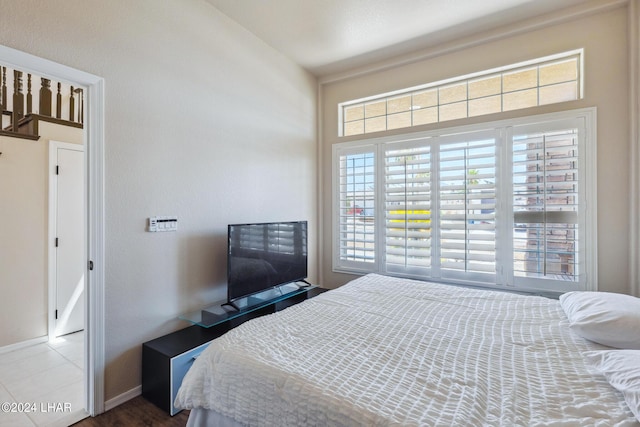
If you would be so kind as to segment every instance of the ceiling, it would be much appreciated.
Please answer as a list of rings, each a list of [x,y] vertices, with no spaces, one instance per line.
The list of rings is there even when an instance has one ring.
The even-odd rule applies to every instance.
[[[316,0],[206,0],[211,4],[271,46],[314,74],[320,77],[340,72],[425,48],[500,26],[587,2],[587,0]]]

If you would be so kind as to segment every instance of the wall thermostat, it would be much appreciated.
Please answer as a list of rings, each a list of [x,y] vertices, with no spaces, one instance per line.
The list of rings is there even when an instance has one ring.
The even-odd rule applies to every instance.
[[[158,232],[177,231],[177,216],[157,216],[148,218],[148,232]]]

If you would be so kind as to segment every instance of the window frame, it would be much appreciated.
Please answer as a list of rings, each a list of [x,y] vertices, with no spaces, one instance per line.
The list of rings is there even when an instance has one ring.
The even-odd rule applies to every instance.
[[[454,127],[336,143],[332,148],[332,270],[337,273],[362,274],[373,272],[417,279],[483,287],[531,292],[548,292],[555,293],[576,290],[597,290],[597,189],[596,184],[597,174],[596,107],[586,108]],[[434,275],[431,267],[431,277],[386,271],[384,260],[385,212],[384,196],[384,160],[385,152],[389,147],[398,148],[420,145],[425,140],[435,141],[452,135],[473,134],[483,132],[494,132],[496,136],[496,246],[496,264],[495,283],[483,282],[469,278],[443,277],[439,274]],[[580,268],[583,273],[577,282],[545,279],[521,280],[513,276],[513,192],[512,172],[513,156],[510,143],[513,133],[526,128],[564,127],[569,123],[582,123],[579,133],[579,186],[582,199],[579,226],[580,234]],[[346,263],[340,260],[338,226],[339,195],[337,191],[340,178],[337,167],[341,154],[373,152],[375,164],[375,229],[374,233],[375,260],[367,265]],[[438,222],[438,211],[432,207],[431,221]],[[438,187],[432,186],[431,206],[440,206],[434,203],[433,194],[439,192]],[[432,250],[432,257],[441,257],[438,247]],[[438,226],[431,229],[433,234],[440,232]],[[431,163],[440,161],[432,156]]]
[[[369,263],[362,262],[341,260],[340,257],[341,249],[339,236],[341,232],[340,211],[341,207],[340,194],[340,155],[355,155],[372,153],[374,158],[374,184],[375,188],[374,195],[374,222],[379,218],[378,205],[378,194],[379,172],[377,167],[378,159],[377,149],[372,149],[370,144],[365,142],[364,144],[351,144],[339,151],[335,145],[332,155],[332,198],[333,202],[332,211],[332,266],[341,265],[338,269],[333,271],[339,271],[347,273],[369,273],[377,271],[375,267],[380,263],[379,256],[380,251],[376,250],[378,243],[378,232],[374,230],[374,244],[375,258],[373,262]]]

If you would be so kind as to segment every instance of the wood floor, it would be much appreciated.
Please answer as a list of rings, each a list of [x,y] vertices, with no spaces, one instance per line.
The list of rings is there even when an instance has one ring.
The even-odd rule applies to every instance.
[[[183,411],[172,417],[142,397],[141,395],[104,413],[92,418],[87,418],[73,425],[73,427],[100,427],[104,426],[115,427],[136,427],[140,426],[167,427],[183,427],[186,425],[189,411]]]

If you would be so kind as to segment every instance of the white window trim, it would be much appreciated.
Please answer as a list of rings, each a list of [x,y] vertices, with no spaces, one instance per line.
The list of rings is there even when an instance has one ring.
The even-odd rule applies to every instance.
[[[400,135],[369,138],[333,144],[332,152],[332,271],[337,273],[364,274],[371,272],[385,273],[382,261],[382,251],[378,247],[381,230],[379,219],[383,217],[383,206],[377,201],[384,179],[382,169],[378,167],[384,145],[391,143],[403,143],[446,135],[467,133],[500,128],[508,132],[511,127],[582,118],[585,126],[581,159],[583,163],[581,181],[585,189],[584,196],[584,234],[583,243],[585,247],[583,254],[584,259],[585,281],[583,290],[594,291],[598,290],[597,245],[597,145],[596,136],[597,111],[595,107],[531,116],[420,132],[412,132]],[[377,225],[376,236],[376,262],[366,266],[346,267],[339,259],[338,209],[339,205],[339,172],[336,166],[340,155],[365,151],[374,153],[376,165],[376,221]],[[513,280],[502,278],[500,282],[508,285],[492,285],[461,280],[450,283],[480,286],[486,288],[506,289],[529,292],[558,292],[550,282],[548,286],[542,281],[538,281],[535,287],[523,285],[517,286],[513,285]],[[506,140],[505,132],[501,132],[497,150],[500,157],[508,156],[509,147],[501,142]],[[499,184],[497,191],[501,197],[500,203],[511,200],[511,194],[504,194],[510,191],[510,186]],[[501,168],[500,182],[508,182],[511,178],[509,168]],[[500,266],[505,263],[498,253],[496,260],[498,276],[504,275]],[[506,233],[509,226],[509,221],[500,221],[496,224]],[[428,278],[435,282],[438,278]]]
[[[340,150],[334,145],[332,153],[332,198],[333,202],[332,207],[332,264],[336,272],[363,274],[369,273],[377,271],[377,266],[380,262],[380,251],[376,250],[376,258],[375,262],[368,264],[358,262],[340,261],[339,256],[340,252],[339,227],[339,210],[340,202],[339,198],[340,176],[340,172],[338,167],[336,167],[339,161],[339,155],[343,155],[367,153],[373,153],[376,173],[375,178],[375,183],[376,189],[374,197],[374,206],[376,206],[375,218],[378,218],[378,196],[380,176],[377,167],[377,163],[379,159],[376,148],[365,141],[365,143],[351,143],[348,147],[344,147]],[[374,244],[377,249],[378,243],[378,233],[374,234]]]

